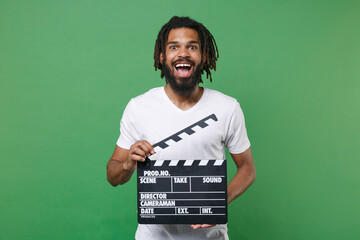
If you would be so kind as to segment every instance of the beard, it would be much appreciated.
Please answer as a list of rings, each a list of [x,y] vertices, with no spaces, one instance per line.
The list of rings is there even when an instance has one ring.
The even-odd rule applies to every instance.
[[[171,70],[167,64],[163,64],[163,72],[166,79],[166,82],[168,82],[173,90],[178,94],[182,96],[190,96],[191,94],[202,79],[201,80],[202,70],[202,64],[197,65],[195,69],[191,75],[189,77],[185,78],[179,78],[180,82],[179,84],[178,82],[174,74],[175,73],[171,73]]]

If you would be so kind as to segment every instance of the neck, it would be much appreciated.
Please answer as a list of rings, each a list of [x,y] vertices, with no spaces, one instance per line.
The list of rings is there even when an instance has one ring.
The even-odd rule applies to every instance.
[[[196,86],[193,92],[188,96],[184,96],[180,95],[174,91],[168,83],[167,83],[165,87],[164,88],[166,94],[173,103],[174,104],[179,108],[184,111],[191,108],[193,106],[201,99],[204,90],[202,87]]]

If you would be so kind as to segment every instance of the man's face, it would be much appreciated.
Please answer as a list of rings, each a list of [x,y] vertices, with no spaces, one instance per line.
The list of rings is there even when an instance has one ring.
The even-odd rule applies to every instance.
[[[198,84],[201,79],[202,66],[203,64],[201,54],[200,43],[197,31],[189,28],[178,28],[176,29],[172,29],[169,33],[165,48],[165,60],[162,54],[160,56],[163,67],[164,74],[172,89],[179,94],[185,96],[189,96]]]

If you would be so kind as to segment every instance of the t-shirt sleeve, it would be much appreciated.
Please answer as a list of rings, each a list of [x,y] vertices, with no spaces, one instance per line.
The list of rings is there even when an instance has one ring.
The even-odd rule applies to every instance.
[[[230,120],[229,126],[225,140],[225,145],[228,149],[230,153],[234,154],[238,154],[243,152],[249,148],[250,146],[250,142],[248,138],[246,129],[245,125],[245,121],[243,113],[238,102],[236,102],[236,105],[233,113]]]
[[[135,100],[131,100],[126,107],[123,114],[122,118],[120,122],[120,135],[118,139],[116,144],[120,147],[126,149],[130,149],[130,146],[136,142],[137,141],[139,141],[138,127],[136,123],[137,118],[135,110],[134,101]]]

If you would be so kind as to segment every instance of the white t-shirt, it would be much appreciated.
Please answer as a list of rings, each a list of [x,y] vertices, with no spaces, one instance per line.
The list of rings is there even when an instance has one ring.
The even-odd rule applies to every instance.
[[[208,125],[206,128],[196,127],[192,129],[196,132],[190,135],[182,134],[182,140],[169,145],[169,147],[160,150],[150,157],[151,159],[162,160],[220,159],[225,159],[225,147],[228,148],[229,152],[235,154],[242,153],[250,147],[250,143],[247,136],[244,118],[242,111],[238,102],[233,98],[216,91],[205,88],[201,99],[191,108],[185,111],[181,110],[173,104],[166,94],[163,87],[158,87],[132,99],[128,104],[123,114],[120,125],[120,136],[117,142],[118,146],[125,149],[129,149],[131,145],[140,140],[146,140],[152,145],[197,122],[214,113],[218,121],[207,121]],[[188,225],[167,225],[163,224],[155,225],[151,225],[139,224],[136,234],[136,240],[186,239],[190,239],[194,240],[199,239],[228,239],[227,230],[227,225],[219,225],[209,228],[205,228],[194,230]]]

